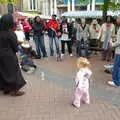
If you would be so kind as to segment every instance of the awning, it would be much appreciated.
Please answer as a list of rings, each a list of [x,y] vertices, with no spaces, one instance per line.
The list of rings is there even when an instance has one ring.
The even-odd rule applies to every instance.
[[[88,18],[98,18],[102,17],[103,13],[103,11],[73,11],[69,12],[66,12],[61,15],[62,17],[75,18],[80,18],[81,17],[86,18],[90,17]],[[120,11],[109,11],[108,10],[107,15],[113,16],[117,16],[120,15]]]

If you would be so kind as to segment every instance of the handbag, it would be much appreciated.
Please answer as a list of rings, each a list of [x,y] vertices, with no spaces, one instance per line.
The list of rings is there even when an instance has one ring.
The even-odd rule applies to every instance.
[[[56,36],[56,32],[50,28],[48,28],[48,36],[51,37],[55,37]]]

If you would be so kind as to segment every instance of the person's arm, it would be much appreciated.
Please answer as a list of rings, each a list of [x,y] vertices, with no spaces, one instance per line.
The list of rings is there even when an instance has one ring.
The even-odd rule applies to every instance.
[[[117,38],[116,42],[114,42],[112,46],[115,47],[119,46],[120,44],[120,27],[117,33]]]
[[[113,23],[112,28],[113,26],[112,31],[112,36],[110,37],[115,38],[115,27]]]
[[[100,39],[103,31],[103,24],[99,30],[98,37],[97,39]]]

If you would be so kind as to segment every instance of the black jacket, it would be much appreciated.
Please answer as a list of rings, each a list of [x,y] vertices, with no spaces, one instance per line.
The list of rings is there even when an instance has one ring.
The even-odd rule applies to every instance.
[[[44,23],[43,21],[39,22],[40,23],[35,22],[32,26],[33,34],[36,35],[40,35],[40,36],[44,34],[44,28],[45,30]]]
[[[19,90],[22,86],[23,87],[26,83],[21,73],[19,66],[18,60],[16,54],[16,53],[18,49],[17,38],[14,32],[10,30],[8,31],[0,31],[0,89],[3,90],[10,92]]]
[[[72,28],[71,24],[67,23],[68,35],[70,39],[72,36]],[[60,28],[60,32],[63,33],[62,26],[63,23],[61,23]]]

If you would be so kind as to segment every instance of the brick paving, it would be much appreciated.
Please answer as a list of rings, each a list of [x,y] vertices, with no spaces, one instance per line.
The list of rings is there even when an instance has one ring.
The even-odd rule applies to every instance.
[[[99,95],[107,96],[108,93],[109,97],[111,93],[115,93],[113,97],[119,98],[119,88],[117,89],[107,86],[106,81],[112,77],[102,72],[102,65],[105,63],[100,62],[97,57],[96,59],[95,57],[95,61],[91,59],[92,63],[96,64],[94,68],[93,66],[94,78],[93,83],[91,83],[91,103],[90,105],[86,105],[82,104],[80,109],[75,109],[77,108],[72,107],[71,103],[72,103],[74,89],[73,84],[72,78],[74,75],[76,70],[75,63],[76,59],[75,57],[71,58],[66,57],[64,61],[58,64],[54,58],[49,58],[44,60],[38,61],[35,63],[39,64],[37,69],[35,73],[33,74],[27,74],[23,73],[25,78],[26,79],[28,83],[26,87],[24,88],[26,92],[26,95],[19,97],[14,98],[10,96],[3,96],[1,92],[0,97],[0,120],[119,120],[120,118],[120,111],[119,104],[117,105],[113,105],[112,101],[104,98],[106,98],[107,97],[102,97]],[[45,72],[45,79],[43,82],[40,75],[41,71]],[[99,70],[97,67],[98,62],[96,61],[99,61]],[[98,91],[98,87],[102,88]],[[119,101],[119,99],[116,100]]]
[[[19,97],[4,96],[1,92],[0,95],[0,120],[120,120],[120,88],[113,88],[107,85],[107,81],[111,79],[111,75],[107,74],[104,73],[103,66],[105,63],[100,61],[100,57],[98,56],[94,56],[90,61],[92,62],[93,76],[93,82],[91,82],[90,92],[91,94],[91,104],[89,105],[82,104],[80,109],[76,109],[71,105],[73,97],[74,89],[74,81],[72,80],[77,70],[76,67],[76,57],[65,57],[64,61],[58,63],[54,57],[50,57],[43,60],[37,60],[36,62],[38,66],[38,67],[34,74],[29,74],[23,73],[25,78],[26,79],[28,84],[25,86],[24,90],[26,91],[26,95]],[[45,72],[45,79],[43,82],[41,79],[41,72]],[[49,41],[45,41],[47,46]]]

